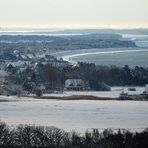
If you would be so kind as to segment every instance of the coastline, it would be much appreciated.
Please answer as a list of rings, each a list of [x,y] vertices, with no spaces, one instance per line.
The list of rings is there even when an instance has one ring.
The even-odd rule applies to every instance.
[[[99,48],[89,49],[73,50],[64,51],[54,52],[50,54],[58,58],[62,57],[63,59],[64,60],[69,62],[73,64],[77,63],[76,61],[72,60],[72,58],[81,56],[92,55],[99,55],[103,54],[101,55],[110,54],[125,53],[133,52],[133,53],[137,52],[141,52],[148,51],[148,48],[144,47],[129,47],[125,48],[126,47],[122,48]]]

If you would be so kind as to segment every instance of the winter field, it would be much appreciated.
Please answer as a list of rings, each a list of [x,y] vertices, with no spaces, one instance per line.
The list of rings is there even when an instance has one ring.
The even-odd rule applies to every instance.
[[[114,128],[112,129],[122,128],[137,131],[143,130],[143,129],[148,127],[148,102],[146,101],[101,101],[97,100],[93,101],[87,100],[66,101],[62,100],[43,100],[30,98],[26,98],[8,97],[1,96],[0,99],[1,100],[0,105],[0,120],[5,121],[8,125],[13,126],[20,124],[31,124],[49,126],[55,126],[59,128],[65,129],[67,131],[75,130],[82,133],[86,130],[90,130],[97,127],[100,131],[106,128]],[[117,88],[111,93],[119,92]],[[140,88],[139,91],[144,89]],[[90,96],[90,91],[89,94]]]

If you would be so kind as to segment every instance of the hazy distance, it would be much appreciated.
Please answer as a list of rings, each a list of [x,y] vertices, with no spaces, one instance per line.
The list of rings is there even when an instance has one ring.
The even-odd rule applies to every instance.
[[[136,27],[147,28],[148,26],[148,0],[0,0],[0,27],[9,27],[44,28],[56,28],[60,27],[67,28],[96,28],[100,27],[105,28],[138,28]]]

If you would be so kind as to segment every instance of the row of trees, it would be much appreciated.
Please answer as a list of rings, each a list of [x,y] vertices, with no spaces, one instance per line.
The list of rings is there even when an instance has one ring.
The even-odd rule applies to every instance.
[[[112,86],[143,86],[148,83],[148,68],[140,67],[136,66],[135,68],[130,68],[127,64],[123,67],[111,66],[96,66],[95,64],[91,64],[79,62],[76,66],[71,66],[71,65],[64,67],[58,67],[52,64],[50,64],[44,65],[40,63],[35,69],[31,68],[32,67],[28,68],[22,72],[10,75],[10,80],[14,82],[14,83],[18,83],[22,85],[25,89],[31,89],[32,86],[29,84],[35,83],[35,85],[40,84],[46,84],[48,90],[49,89],[53,89],[58,88],[56,87],[63,88],[64,87],[64,83],[66,79],[81,79],[85,82],[90,85],[91,90],[101,90],[100,85],[100,83],[104,83],[109,85]]]
[[[43,66],[41,73],[39,75],[42,79],[42,80],[50,82],[54,84],[64,84],[65,80],[71,78],[73,79],[78,78],[83,80],[89,82],[91,90],[92,89],[99,90],[99,83],[101,83],[103,82],[111,86],[126,86],[124,85],[133,86],[143,86],[148,83],[148,68],[140,67],[136,66],[135,68],[131,68],[127,65],[123,66],[125,67],[109,66],[97,66],[94,64],[92,64],[84,63],[81,62],[76,65],[78,66],[69,66],[62,68],[57,68],[50,65]]]
[[[65,132],[65,131],[58,128],[52,127],[34,126],[24,125],[20,125],[13,129],[8,127],[5,123],[1,122],[0,123],[0,148],[147,148],[148,146],[148,129],[145,130],[139,133],[135,133],[128,131],[123,130],[119,130],[116,132],[110,129],[106,129],[101,133],[96,129],[95,129],[91,132],[86,131],[86,133],[82,135],[74,131],[72,132]]]

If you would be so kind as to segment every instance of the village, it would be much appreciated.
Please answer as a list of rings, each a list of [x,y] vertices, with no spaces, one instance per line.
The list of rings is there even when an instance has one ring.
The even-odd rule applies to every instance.
[[[100,93],[105,94],[106,91],[108,94],[113,92],[115,86],[122,88],[123,87],[134,87],[139,86],[144,88],[147,83],[148,85],[148,71],[147,67],[142,67],[138,66],[132,67],[126,65],[122,67],[114,65],[97,65],[93,63],[81,62],[71,63],[73,62],[68,61],[63,58],[64,51],[68,51],[71,52],[75,51],[79,52],[79,50],[87,48],[91,50],[91,49],[96,48],[100,50],[103,48],[132,48],[137,48],[134,42],[128,40],[124,40],[121,35],[115,34],[86,34],[88,35],[66,36],[54,36],[30,35],[32,36],[24,35],[12,36],[8,35],[4,35],[0,36],[0,94],[7,96],[41,96],[48,95],[52,96],[56,94],[60,96],[66,95],[72,92],[71,95],[81,95],[80,91],[84,95],[89,94],[94,96],[96,91],[97,97],[101,97]],[[138,95],[135,90],[129,90],[129,93],[120,91],[116,91],[119,95],[115,97],[123,100],[126,99],[134,100],[143,99],[147,99],[147,90],[143,89]],[[114,98],[112,94],[103,97]],[[136,96],[130,94],[130,92],[135,92]]]
[[[51,64],[55,66],[53,67],[65,67],[69,65],[72,65],[68,62],[63,60],[62,58],[58,59],[48,54],[42,55],[41,56],[30,53],[28,52],[26,55],[25,53],[21,54],[19,51],[15,50],[13,51],[9,50],[5,50],[0,56],[0,94],[9,96],[10,95],[27,95],[29,94],[29,90],[28,92],[24,90],[22,86],[18,84],[20,82],[16,82],[16,84],[15,84],[11,82],[10,78],[11,76],[14,77],[14,75],[18,75],[24,71],[29,68],[33,70],[34,72],[38,73],[39,69],[40,71],[40,66],[48,64]],[[35,85],[32,81],[30,85],[32,85],[34,90],[39,89],[45,92],[45,86],[39,84],[39,86],[35,86]],[[31,77],[27,77],[27,74],[26,76],[29,82],[30,79],[31,81]],[[77,87],[80,88],[81,90],[81,87]]]
[[[71,67],[77,68],[80,65],[73,65],[73,64],[63,60],[62,58],[57,59],[57,58],[48,54],[38,55],[40,54],[32,54],[31,52],[23,53],[23,54],[16,50],[12,51],[8,50],[5,50],[0,56],[0,93],[1,95],[10,96],[14,96],[12,95],[19,96],[42,96],[49,94],[50,96],[54,96],[57,94],[62,94],[66,92],[67,91],[73,91],[75,96],[75,92],[90,92],[95,90],[91,87],[91,86],[89,81],[87,79],[83,79],[76,77],[71,77],[63,78],[63,82],[59,82],[54,86],[53,82],[54,83],[55,83],[53,79],[58,79],[59,75],[55,76],[56,74],[54,70],[57,69],[63,70],[64,68]],[[147,100],[148,96],[148,85],[146,85],[144,91],[140,94],[129,94],[123,90],[118,98],[120,100]],[[98,91],[112,91],[111,87],[102,81],[99,85],[100,90]],[[41,71],[42,71],[45,70],[43,77],[45,76],[48,78],[44,81],[42,80]],[[132,91],[136,91],[134,87],[132,88],[129,87],[129,92]],[[94,69],[94,65],[88,65],[92,71]],[[88,93],[84,93],[83,95],[87,94]],[[48,67],[45,69],[46,65]]]

